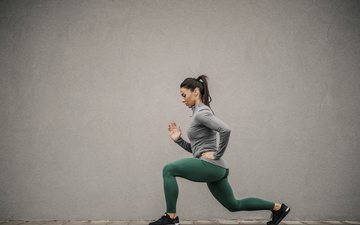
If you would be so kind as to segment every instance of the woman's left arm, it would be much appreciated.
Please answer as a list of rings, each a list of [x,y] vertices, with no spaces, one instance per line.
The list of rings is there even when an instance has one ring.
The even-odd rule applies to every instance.
[[[214,114],[207,109],[202,109],[204,110],[201,110],[197,113],[196,118],[202,124],[209,128],[218,132],[219,132],[219,139],[220,137],[219,145],[217,150],[214,154],[214,159],[219,159],[224,153],[228,143],[231,131],[228,125],[215,116]]]

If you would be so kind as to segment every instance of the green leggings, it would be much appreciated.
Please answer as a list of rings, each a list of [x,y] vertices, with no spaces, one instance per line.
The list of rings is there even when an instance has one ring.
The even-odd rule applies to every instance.
[[[275,203],[254,197],[237,200],[234,196],[232,189],[227,178],[229,170],[197,158],[186,158],[167,164],[163,169],[163,173],[164,189],[167,208],[167,213],[176,213],[176,206],[178,195],[178,187],[176,177],[180,177],[197,182],[206,182],[211,193],[221,204],[231,212],[238,211],[270,210],[274,208]]]

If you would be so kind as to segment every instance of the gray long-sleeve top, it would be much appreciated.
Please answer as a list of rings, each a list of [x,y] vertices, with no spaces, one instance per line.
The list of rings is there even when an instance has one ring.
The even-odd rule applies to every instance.
[[[201,103],[198,105],[192,107],[193,112],[192,116],[192,120],[189,128],[187,133],[190,143],[187,142],[183,139],[181,137],[177,140],[175,142],[188,152],[192,153],[194,158],[199,158],[224,168],[228,168],[225,161],[221,158],[224,153],[228,143],[231,131],[228,125],[215,116],[212,111],[207,105]],[[213,151],[215,159],[214,160],[202,158],[200,158],[202,152]],[[219,143],[217,147],[217,139],[216,135],[217,131],[219,134]]]

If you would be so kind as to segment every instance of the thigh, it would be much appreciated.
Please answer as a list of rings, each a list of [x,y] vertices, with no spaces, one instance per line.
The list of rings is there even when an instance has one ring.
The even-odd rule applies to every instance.
[[[223,178],[226,173],[226,169],[209,163],[197,158],[184,158],[186,159],[181,159],[168,164],[165,167],[175,176],[184,178],[192,181],[199,182],[214,182],[219,180]]]

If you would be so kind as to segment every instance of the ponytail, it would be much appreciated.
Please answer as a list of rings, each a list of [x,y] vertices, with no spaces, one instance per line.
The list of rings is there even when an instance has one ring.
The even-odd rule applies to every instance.
[[[205,75],[200,75],[196,80],[200,82],[202,87],[202,91],[200,87],[200,90],[201,94],[203,103],[208,106],[210,107],[210,103],[212,100],[212,99],[209,92],[207,79],[209,78]]]

